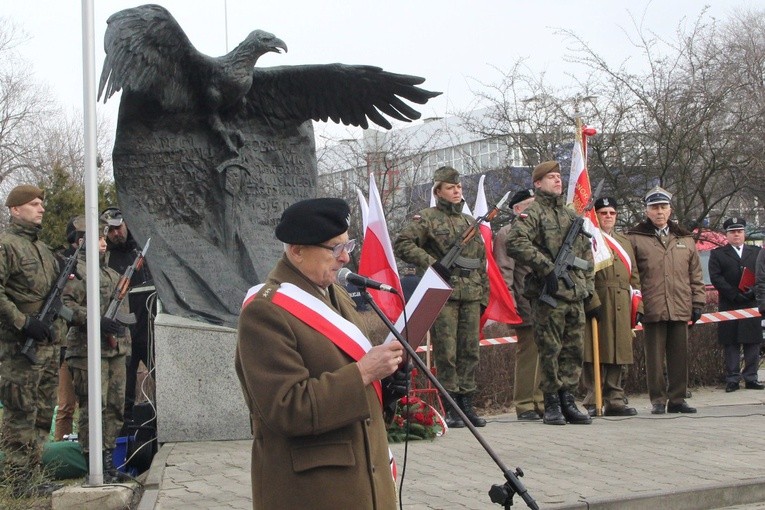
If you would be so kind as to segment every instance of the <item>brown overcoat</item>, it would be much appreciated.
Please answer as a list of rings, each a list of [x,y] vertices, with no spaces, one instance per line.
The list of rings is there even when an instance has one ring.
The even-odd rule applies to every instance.
[[[250,413],[254,438],[251,465],[253,508],[257,510],[291,510],[299,508],[335,510],[344,508],[390,510],[396,507],[395,489],[390,470],[387,437],[380,403],[372,385],[364,386],[355,362],[327,338],[272,302],[271,298],[281,283],[291,283],[332,307],[331,298],[325,296],[283,256],[269,275],[265,285],[242,311],[239,320],[235,366]],[[341,287],[333,284],[329,289],[342,316],[366,332],[351,299]]]
[[[633,356],[631,318],[631,296],[630,287],[640,290],[640,281],[634,253],[629,241],[625,236],[615,232],[610,235],[621,245],[632,261],[630,271],[621,259],[612,249],[612,258],[613,264],[600,270],[595,273],[595,290],[599,297],[601,306],[600,319],[598,323],[600,364],[633,364]],[[584,361],[592,364],[593,360],[591,321],[587,321],[584,352]],[[642,304],[638,308],[639,313],[643,313]]]
[[[644,309],[644,322],[675,321],[690,321],[693,307],[703,309],[706,299],[701,264],[694,240],[690,233],[670,221],[667,247],[663,246],[655,232],[655,228],[649,220],[645,220],[630,230],[627,235],[636,256],[637,265],[640,275]]]

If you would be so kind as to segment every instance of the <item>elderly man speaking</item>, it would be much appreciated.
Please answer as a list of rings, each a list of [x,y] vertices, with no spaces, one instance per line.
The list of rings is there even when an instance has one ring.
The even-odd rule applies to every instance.
[[[254,509],[289,510],[297,508],[328,509],[356,508],[393,510],[397,504],[382,408],[383,397],[380,380],[394,373],[402,360],[403,350],[398,341],[372,347],[352,300],[342,286],[335,284],[338,271],[348,262],[355,243],[347,234],[350,219],[348,203],[340,199],[318,198],[299,202],[285,209],[275,231],[276,237],[284,243],[284,255],[262,284],[252,288],[245,299],[238,326],[238,341],[235,364],[251,417],[253,437],[251,474]]]

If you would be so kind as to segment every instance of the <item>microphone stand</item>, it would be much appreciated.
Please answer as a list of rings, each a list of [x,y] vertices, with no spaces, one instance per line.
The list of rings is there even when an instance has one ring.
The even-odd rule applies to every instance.
[[[489,495],[492,502],[503,505],[506,510],[510,509],[513,503],[513,496],[517,493],[532,510],[540,510],[536,502],[519,479],[525,473],[517,466],[515,472],[511,472],[488,443],[481,435],[476,428],[436,378],[427,368],[422,360],[415,351],[396,329],[394,325],[385,315],[372,298],[367,290],[363,287],[362,294],[367,302],[384,323],[390,331],[401,344],[411,360],[415,363],[437,389],[443,398],[460,417],[476,439],[504,474],[506,481],[503,485],[496,484],[491,487]]]

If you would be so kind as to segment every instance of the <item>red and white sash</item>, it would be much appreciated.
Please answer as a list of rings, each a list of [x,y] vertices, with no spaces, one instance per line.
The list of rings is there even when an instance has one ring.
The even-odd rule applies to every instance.
[[[325,303],[291,283],[282,283],[271,300],[272,303],[280,307],[307,325],[323,335],[354,360],[359,361],[372,347],[371,343],[356,325],[341,316],[332,308]],[[243,302],[242,309],[246,307],[258,294],[265,284],[259,284],[249,289]],[[389,448],[389,459],[392,477],[396,481],[397,471],[397,465]],[[380,403],[382,406],[382,383],[378,380],[372,383]]]
[[[630,278],[632,270],[631,262],[631,258],[627,252],[619,242],[609,235],[603,232],[603,236],[607,244],[621,261],[625,267]],[[631,325],[633,329],[636,325],[636,319],[638,307],[642,299],[642,294],[639,289],[635,289],[630,286],[631,314]]]

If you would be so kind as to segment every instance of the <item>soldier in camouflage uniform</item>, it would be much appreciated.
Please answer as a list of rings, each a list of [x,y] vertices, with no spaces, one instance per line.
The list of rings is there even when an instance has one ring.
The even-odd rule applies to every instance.
[[[31,474],[39,468],[42,446],[48,437],[52,419],[57,383],[58,348],[53,344],[58,342],[57,327],[49,329],[34,315],[39,311],[58,276],[59,264],[52,252],[38,237],[42,227],[44,192],[35,186],[22,184],[11,191],[5,203],[10,213],[10,226],[0,236],[0,397],[4,407],[1,445],[6,457],[3,473],[5,483],[10,485],[14,496],[49,494],[61,486],[53,483],[30,484]],[[20,351],[28,336],[35,339],[38,365],[32,365]]]
[[[116,321],[102,316],[100,321],[101,337],[101,375],[104,482],[111,483],[119,480],[119,474],[113,464],[112,455],[118,434],[124,422],[124,403],[126,372],[126,356],[130,351],[131,340],[128,328]],[[63,303],[75,313],[67,337],[66,357],[80,409],[78,424],[78,440],[87,459],[89,453],[88,392],[88,341],[86,317],[86,253],[82,249],[78,263],[78,273],[82,277],[70,280],[64,290]],[[105,264],[106,242],[105,237],[106,223],[102,221],[99,226],[100,304],[101,315],[107,311],[113,291],[122,276]],[[80,239],[85,233],[85,217],[78,217],[74,222]],[[128,302],[126,298],[121,304],[118,313],[129,315]]]
[[[578,385],[583,358],[583,342],[586,316],[599,313],[600,305],[594,290],[594,276],[592,268],[586,270],[574,268],[568,271],[575,285],[569,289],[553,273],[555,259],[576,216],[573,210],[567,207],[563,196],[559,164],[553,160],[536,165],[532,173],[532,180],[536,191],[535,200],[518,219],[508,234],[506,244],[507,253],[519,263],[529,266],[532,271],[525,279],[524,294],[532,302],[532,323],[540,358],[541,378],[540,387],[544,394],[545,413],[542,420],[547,424],[563,425],[567,422],[577,424],[590,424],[591,418],[576,407],[573,392]],[[588,239],[582,235],[575,241],[574,254],[592,265],[592,252]],[[545,284],[549,294],[557,300],[557,307],[552,307],[538,299]]]
[[[481,310],[488,304],[488,285],[485,248],[480,234],[476,235],[467,243],[453,268],[445,268],[438,263],[452,246],[459,242],[461,235],[473,221],[473,217],[462,213],[464,203],[459,173],[451,167],[440,167],[434,174],[434,193],[437,199],[436,207],[421,210],[401,232],[394,245],[395,254],[404,261],[424,269],[432,265],[453,288],[451,296],[439,315],[433,327],[433,344],[435,361],[439,380],[476,428],[485,426],[485,420],[477,415],[472,404],[473,394],[476,390],[475,374],[479,361],[479,329]],[[447,424],[451,427],[465,427],[457,412],[449,409],[447,415]]]

